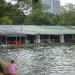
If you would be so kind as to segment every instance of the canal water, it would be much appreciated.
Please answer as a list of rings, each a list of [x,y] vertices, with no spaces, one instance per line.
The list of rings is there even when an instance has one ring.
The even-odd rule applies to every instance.
[[[10,49],[6,50],[1,50],[0,53],[0,57],[8,61],[12,60],[10,59],[15,59],[18,67],[18,71],[20,75],[75,75],[75,45],[59,45],[61,46],[57,45],[58,46],[54,45],[51,45],[46,47],[42,47],[38,46],[40,47],[30,48],[32,49],[28,48],[22,49],[17,49],[16,51],[8,50]]]

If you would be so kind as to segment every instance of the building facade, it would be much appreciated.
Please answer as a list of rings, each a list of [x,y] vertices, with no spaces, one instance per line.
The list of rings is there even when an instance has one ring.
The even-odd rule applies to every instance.
[[[41,11],[54,14],[59,14],[60,12],[60,1],[58,0],[36,0],[38,1],[34,0],[32,1],[36,2],[40,2],[43,6],[43,10]]]
[[[2,44],[15,45],[30,44],[34,43],[33,44],[47,43],[51,44],[52,43],[64,43],[62,44],[69,43],[75,43],[75,26],[45,26],[31,25],[14,25],[16,26],[12,25],[0,25],[0,46]]]

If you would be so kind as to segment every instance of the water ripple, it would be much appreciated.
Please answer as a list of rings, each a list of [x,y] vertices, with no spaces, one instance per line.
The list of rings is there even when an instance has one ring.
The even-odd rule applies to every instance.
[[[0,57],[6,60],[10,61],[11,59],[15,59],[17,64],[19,68],[18,68],[20,75],[75,75],[75,45],[67,46],[61,45],[59,46],[54,46],[42,47],[38,47],[31,49],[19,49],[16,51],[15,52],[10,50],[4,50],[0,51]]]

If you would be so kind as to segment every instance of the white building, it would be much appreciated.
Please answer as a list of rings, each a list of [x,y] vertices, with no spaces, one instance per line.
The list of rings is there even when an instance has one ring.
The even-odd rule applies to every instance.
[[[46,5],[47,7],[43,10],[46,10],[44,11],[48,13],[59,14],[60,12],[60,1],[58,0],[40,0],[41,3]]]
[[[60,1],[58,0],[32,0],[36,2],[41,2],[44,7],[43,12],[45,12],[55,14],[59,14],[60,12]]]

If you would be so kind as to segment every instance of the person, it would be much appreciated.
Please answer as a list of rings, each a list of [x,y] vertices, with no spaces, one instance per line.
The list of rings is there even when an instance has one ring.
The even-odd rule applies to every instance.
[[[8,64],[7,69],[7,74],[10,75],[17,75],[17,66],[15,62],[15,60],[11,60],[11,62],[12,63]]]
[[[3,75],[4,73],[4,72],[1,62],[0,64],[0,75]]]

